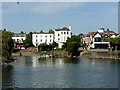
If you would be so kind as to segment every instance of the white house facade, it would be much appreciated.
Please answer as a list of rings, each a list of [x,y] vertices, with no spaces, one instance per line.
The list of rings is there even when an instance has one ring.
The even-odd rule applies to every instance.
[[[23,40],[27,39],[26,38],[26,34],[24,33],[15,33],[12,37],[12,38],[14,41],[14,48],[18,48],[17,47],[20,49],[25,49],[23,45]]]
[[[71,25],[69,25],[69,28],[65,27],[64,26],[61,30],[60,28],[56,29],[55,30],[55,42],[58,43],[58,47],[61,48],[62,48],[62,46],[66,41],[68,37],[71,38],[71,33],[72,35],[71,30]]]
[[[107,31],[102,30],[104,29],[100,29],[96,32],[92,32],[90,36],[90,46],[91,48],[102,49],[109,49],[110,47],[110,42],[105,42],[107,41],[103,40],[104,37],[113,38],[117,37],[118,34],[113,31],[109,31],[109,29],[107,29]]]
[[[48,45],[53,43],[53,34],[49,33],[50,32],[46,33],[41,30],[41,32],[39,33],[33,33],[32,36],[32,42],[34,46],[38,46],[40,44],[44,44],[44,43],[48,44]]]

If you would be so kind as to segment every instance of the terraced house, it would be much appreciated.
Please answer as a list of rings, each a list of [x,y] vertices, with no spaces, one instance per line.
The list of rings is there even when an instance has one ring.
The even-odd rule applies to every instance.
[[[42,30],[39,32],[33,33],[32,36],[32,42],[34,46],[38,46],[40,44],[44,44],[44,43],[48,44],[48,45],[53,43],[53,34],[52,34],[49,32],[43,32],[43,30]]]
[[[66,27],[61,28],[63,29],[57,28],[59,29],[55,29],[55,33],[53,34],[49,33],[51,32],[47,32],[47,33],[42,31],[41,29],[41,31],[37,33],[33,33],[32,36],[32,42],[34,46],[38,46],[40,44],[44,44],[44,43],[48,44],[48,45],[53,43],[54,40],[57,44],[58,42],[58,47],[61,48],[62,48],[62,46],[66,41],[68,38],[68,37],[71,38],[71,33],[72,35],[71,30],[71,26],[70,24],[68,28]]]

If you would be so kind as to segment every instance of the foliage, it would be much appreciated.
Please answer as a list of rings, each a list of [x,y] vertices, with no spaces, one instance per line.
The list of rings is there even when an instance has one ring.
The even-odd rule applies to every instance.
[[[26,35],[26,40],[23,41],[23,44],[25,48],[31,47],[35,46],[32,44],[32,32],[28,32],[30,33]]]
[[[3,30],[2,33],[2,61],[6,61],[10,62],[12,58],[12,53],[14,46],[14,44],[12,38],[12,34],[14,34],[5,30]]]
[[[52,45],[49,45],[45,43],[46,44],[41,44],[38,46],[38,50],[41,51],[47,51],[52,50]]]
[[[52,44],[49,44],[53,47],[52,48],[58,47],[58,42],[57,44],[54,40]]]
[[[61,47],[70,53],[72,53],[72,56],[78,56],[79,54],[78,48],[80,47],[80,39],[79,35],[77,36],[73,35],[72,37],[67,39],[66,43],[63,43],[65,44]]]
[[[54,32],[51,28],[49,31],[49,33],[54,34]]]
[[[110,42],[110,47],[113,47],[113,50],[115,50],[115,46],[119,47],[117,48],[120,49],[119,45],[120,47],[120,37],[116,38],[107,38],[109,37],[105,38],[105,37],[101,39],[104,41]]]

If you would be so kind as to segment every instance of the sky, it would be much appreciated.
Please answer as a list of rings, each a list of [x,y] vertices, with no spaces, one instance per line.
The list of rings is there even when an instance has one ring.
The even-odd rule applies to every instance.
[[[23,31],[27,33],[30,32],[40,32],[42,29],[44,32],[48,32],[50,28],[54,30],[58,28],[67,27],[68,27],[70,23],[72,26],[72,30],[71,30],[73,34],[77,35],[81,33],[87,33],[96,31],[100,28],[104,28],[106,29],[108,28],[113,31],[118,32],[118,2],[22,2],[19,4],[18,4],[15,2],[3,2],[2,5],[2,29],[6,28],[6,29],[16,33],[18,33],[21,31]]]

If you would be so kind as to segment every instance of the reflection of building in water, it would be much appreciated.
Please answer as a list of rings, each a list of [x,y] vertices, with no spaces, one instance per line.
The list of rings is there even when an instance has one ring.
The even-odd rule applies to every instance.
[[[38,65],[38,57],[32,57],[32,65],[33,67],[37,67]]]

